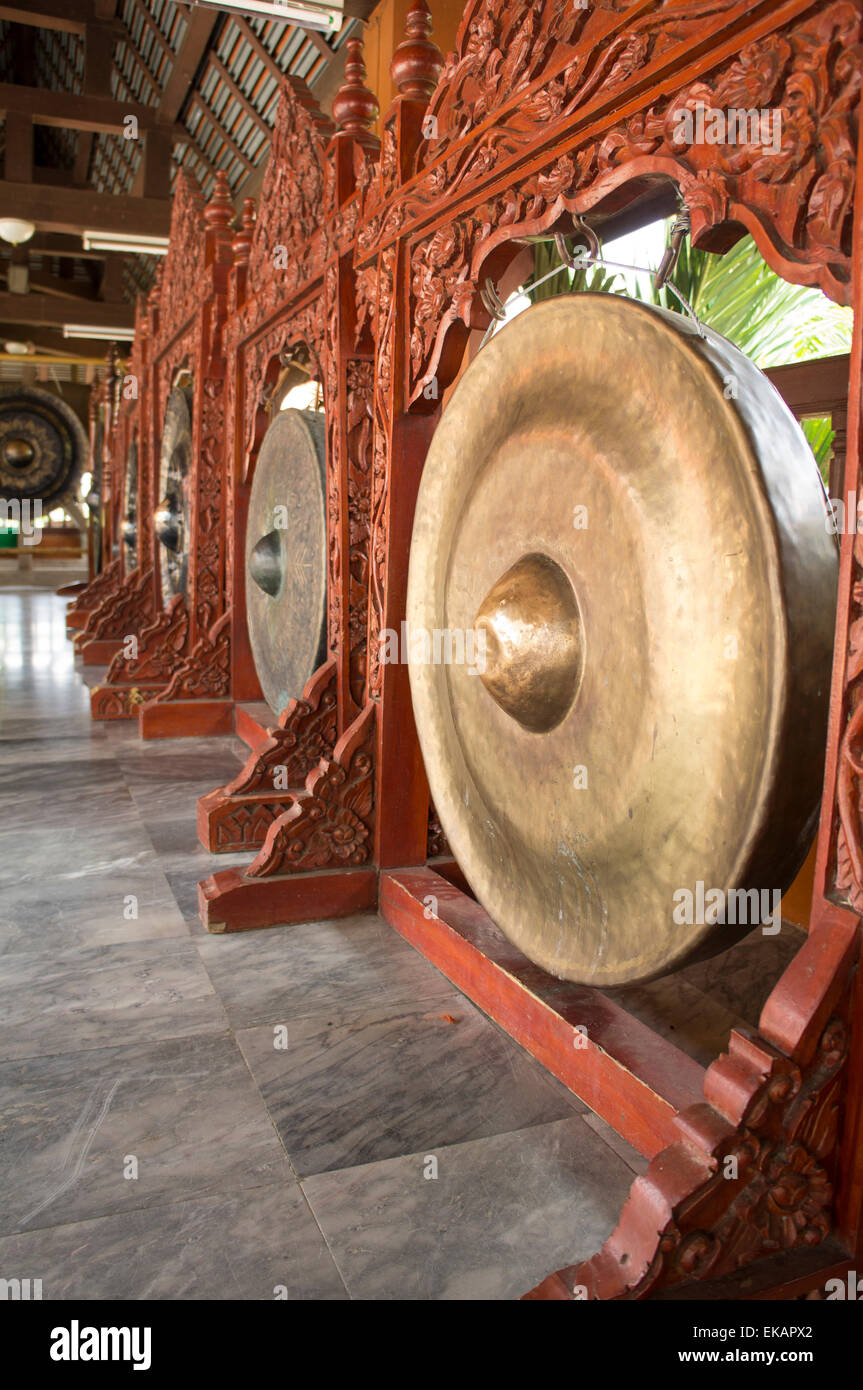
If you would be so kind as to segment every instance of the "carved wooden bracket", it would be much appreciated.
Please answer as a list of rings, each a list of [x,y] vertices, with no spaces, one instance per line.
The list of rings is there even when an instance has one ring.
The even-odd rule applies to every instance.
[[[242,770],[233,781],[199,799],[198,806],[199,833],[203,843],[214,853],[262,845],[271,826],[292,801],[297,788],[302,787],[308,774],[324,759],[332,758],[337,735],[336,661],[331,657],[310,679],[301,699],[292,700],[279,717],[277,726],[269,730],[267,740],[251,753]]]
[[[261,852],[246,872],[248,877],[259,877],[333,867],[351,867],[367,863],[371,856],[373,827],[375,707],[369,704],[340,740],[331,759],[323,759],[306,780],[306,790],[298,795],[270,829]]]

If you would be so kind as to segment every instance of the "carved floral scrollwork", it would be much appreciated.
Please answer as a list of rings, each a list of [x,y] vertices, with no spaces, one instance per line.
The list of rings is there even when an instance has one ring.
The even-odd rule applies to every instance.
[[[200,302],[204,281],[204,244],[203,225],[204,203],[197,181],[184,172],[179,171],[172,209],[169,249],[164,261],[158,288],[159,318],[159,334],[161,342],[168,342],[194,314]]]
[[[108,669],[105,681],[106,685],[129,684],[135,681],[167,682],[185,653],[188,635],[188,612],[182,595],[176,595],[171,600],[167,608],[159,612],[151,623],[144,626],[137,635],[136,656],[126,656],[122,650],[115,655]]]
[[[199,638],[188,655],[175,670],[170,682],[154,699],[154,703],[163,704],[183,700],[224,698],[229,694],[230,685],[230,610],[214,624],[210,632]]]
[[[217,616],[223,600],[223,514],[225,507],[224,488],[225,410],[224,381],[210,377],[203,384],[200,426],[201,443],[198,457],[197,488],[196,551],[194,573],[194,608],[198,632],[205,633]]]
[[[374,382],[374,428],[372,458],[370,540],[369,545],[369,596],[367,662],[367,685],[369,697],[376,700],[380,696],[382,677],[380,657],[380,637],[383,621],[388,548],[388,486],[392,425],[392,369],[395,331],[394,292],[396,257],[395,247],[388,247],[380,255],[377,274],[377,351]]]
[[[552,1276],[528,1297],[573,1297],[575,1289],[586,1289],[588,1297],[641,1299],[673,1285],[730,1274],[763,1255],[820,1244],[830,1232],[833,1190],[829,1169],[837,1144],[839,1098],[848,1052],[848,1025],[837,1015],[825,1027],[810,1063],[805,1067],[776,1052],[756,1036],[732,1032],[728,1052],[713,1063],[706,1076],[705,1093],[711,1103],[692,1106],[675,1120],[682,1139],[655,1157],[644,1176],[636,1180],[615,1231],[597,1256]],[[738,1124],[741,1096],[748,1097]]]
[[[331,757],[337,736],[336,661],[332,658],[313,675],[300,699],[292,699],[280,716],[278,725],[269,731],[267,740],[251,754],[239,775],[222,789],[226,797],[246,795],[256,792],[274,793],[276,769],[283,774],[288,786],[295,787],[302,784],[308,774],[322,759]]]
[[[850,218],[856,167],[856,132],[853,124],[863,52],[860,9],[849,0],[837,0],[816,13],[744,46],[735,61],[686,85],[591,140],[576,144],[537,173],[513,177],[506,189],[488,198],[478,209],[436,229],[412,248],[412,399],[435,370],[447,331],[457,321],[469,323],[485,258],[517,229],[522,235],[545,232],[566,214],[588,210],[626,179],[663,174],[677,182],[691,215],[695,243],[724,222],[741,222],[753,232],[767,260],[788,280],[817,285],[839,302],[847,303],[850,291]],[[603,95],[631,81],[668,43],[667,6],[636,22],[600,55],[577,50],[552,83],[521,102],[516,116],[455,145],[405,196],[407,215],[416,215],[436,196],[482,183],[536,137],[539,126],[553,117],[569,117],[601,88]],[[743,140],[721,145],[689,137],[682,114],[699,109],[767,111],[771,142]],[[478,7],[473,46],[463,60],[464,91],[475,92],[468,79],[476,56],[491,42]],[[450,63],[446,110],[462,112],[467,98],[452,89],[455,70]],[[731,3],[688,8],[684,29],[700,10],[721,15]],[[391,230],[384,218],[369,231],[368,248]],[[547,97],[557,89],[560,109],[549,108]],[[468,108],[479,109],[483,99],[478,89]],[[441,134],[438,144],[442,151],[453,141]],[[462,118],[459,135],[473,126]]]
[[[154,607],[153,586],[153,568],[134,570],[97,608],[91,610],[86,627],[74,637],[76,645],[81,646],[92,640],[116,640],[136,631],[152,619]]]
[[[119,557],[110,561],[77,597],[74,603],[70,605],[69,613],[91,612],[101,603],[116,594],[123,580],[122,561]]]
[[[301,101],[290,78],[281,87],[268,165],[259,205],[248,270],[249,284],[255,287],[251,309],[258,322],[283,303],[297,286],[321,273],[326,248],[320,222],[325,193],[324,182],[325,157],[323,139],[331,128],[314,104]]]
[[[375,705],[368,705],[338,743],[332,758],[323,761],[307,777],[306,790],[295,797],[288,808],[273,825],[258,856],[246,872],[251,878],[333,867],[350,867],[367,863],[371,856],[373,838]]]

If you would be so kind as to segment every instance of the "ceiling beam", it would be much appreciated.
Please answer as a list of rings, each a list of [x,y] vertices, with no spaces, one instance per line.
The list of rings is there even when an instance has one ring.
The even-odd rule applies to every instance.
[[[134,115],[140,129],[165,128],[164,123],[159,121],[152,107],[130,102],[117,102],[112,99],[88,93],[85,99],[76,94],[20,84],[0,83],[0,115],[10,111],[28,116],[37,124],[80,130],[123,135],[127,128],[127,118]]]
[[[46,29],[79,34],[83,34],[88,20],[97,18],[116,31],[118,37],[125,33],[124,26],[112,19],[104,20],[100,12],[104,8],[99,0],[95,0],[95,5],[88,0],[32,0],[29,6],[20,2],[15,4],[0,4],[0,20]]]
[[[140,4],[140,0],[134,0],[135,15],[130,23],[134,23],[136,17],[142,21],[144,30],[150,32],[156,46],[162,53],[164,59],[173,65],[176,55],[173,49],[166,39],[161,29],[149,13],[145,5]],[[131,27],[129,27],[127,41],[133,48],[137,46],[132,34]]]
[[[247,174],[251,172],[254,167],[232,135],[210,107],[207,101],[197,90],[194,94],[194,103],[200,108],[203,119],[196,131],[196,137],[203,121],[208,122],[212,129],[201,147],[204,151],[209,149],[211,141],[214,137],[221,139],[228,148],[244,167]]]
[[[86,95],[97,94],[106,82],[110,91],[110,80],[114,62],[115,36],[101,24],[91,23],[86,26],[84,42],[84,68],[83,91]],[[92,132],[79,131],[77,138],[73,183],[87,183],[94,137]]]
[[[174,123],[179,117],[200,64],[205,54],[214,30],[221,17],[217,12],[195,9],[187,18],[187,26],[183,42],[176,55],[174,64],[162,94],[157,111],[158,119]]]
[[[61,278],[44,271],[31,271],[29,278],[30,293],[53,296],[81,304],[97,302],[92,286],[87,282]]]
[[[86,261],[104,261],[111,257],[124,259],[124,253],[97,251],[83,251],[81,247],[80,236],[73,239],[66,235],[37,233],[25,246],[28,253],[49,257],[64,256]],[[4,257],[10,255],[14,248],[0,241],[0,266]]]
[[[272,129],[240,89],[225,66],[215,53],[210,53],[208,60],[209,66],[218,74],[224,84],[249,118],[255,123],[268,141],[272,138]]]
[[[0,205],[8,215],[31,221],[42,231],[78,234],[88,230],[143,235],[168,236],[170,231],[171,203],[169,199],[102,194],[89,190],[20,183],[0,180]]]
[[[236,14],[232,14],[231,19],[263,64],[278,81],[282,80],[286,74],[279,64],[262,42],[243,16]]]
[[[109,304],[97,301],[83,302],[71,302],[45,295],[31,294],[24,296],[0,292],[0,320],[12,322],[20,326],[55,327],[80,323],[100,328],[122,330],[132,329],[134,321],[134,306],[127,304]]]

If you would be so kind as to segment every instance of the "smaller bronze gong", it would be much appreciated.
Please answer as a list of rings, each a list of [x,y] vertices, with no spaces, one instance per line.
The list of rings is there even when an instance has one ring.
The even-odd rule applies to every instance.
[[[137,440],[132,440],[127,457],[124,490],[124,507],[121,528],[126,573],[130,573],[138,565],[138,542],[137,519],[138,495],[138,447]]]
[[[324,658],[326,646],[326,580],[325,425],[321,412],[288,410],[278,413],[267,431],[257,459],[250,500],[246,539],[248,631],[256,668],[264,695],[274,713],[279,713],[293,697],[300,697],[307,681]]]
[[[191,419],[192,389],[190,385],[177,385],[172,390],[167,400],[160,447],[159,494],[161,499],[154,513],[154,531],[160,543],[160,572],[163,603],[166,607],[173,597],[186,594],[190,543],[189,524],[190,520],[189,475],[191,456]]]

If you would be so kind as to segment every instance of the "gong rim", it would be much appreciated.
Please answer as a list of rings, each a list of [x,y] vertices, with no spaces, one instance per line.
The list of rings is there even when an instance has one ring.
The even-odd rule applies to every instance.
[[[292,699],[301,697],[307,682],[324,659],[326,650],[326,507],[325,420],[321,411],[287,409],[276,414],[259,449],[250,495],[246,529],[246,612],[250,646],[263,695],[274,714],[280,714]]]
[[[786,889],[806,854],[819,798],[835,606],[836,558],[823,487],[801,431],[774,389],[740,352],[708,329],[703,337],[681,317],[615,296],[586,294],[546,301],[521,314],[486,346],[462,377],[435,432],[420,485],[411,550],[407,603],[408,631],[470,631],[495,584],[530,553],[547,554],[568,575],[580,614],[584,669],[559,723],[541,734],[522,725],[466,666],[429,662],[409,644],[410,681],[419,737],[433,799],[450,845],[479,901],[525,955],[558,977],[606,986],[647,979],[729,946],[751,928],[711,922],[669,923],[675,890],[705,888]],[[564,532],[554,510],[582,499],[595,519],[592,530]],[[699,518],[714,528],[704,545],[723,582],[714,583],[687,531]],[[721,668],[718,638],[734,630],[747,658]],[[673,442],[679,499],[672,497],[657,420]],[[687,440],[697,440],[711,458],[711,471],[684,464]],[[549,628],[533,620],[531,583],[507,602],[526,604],[528,634]],[[672,583],[650,559],[655,553],[672,567]],[[725,396],[730,372],[740,384],[737,400]],[[620,393],[622,360],[630,363],[625,395]],[[587,785],[576,787],[572,770],[586,768]],[[638,700],[625,687],[631,679],[644,683]],[[698,744],[681,748],[680,729]],[[676,612],[687,604],[695,611],[687,621]],[[588,766],[601,749],[605,765]]]

